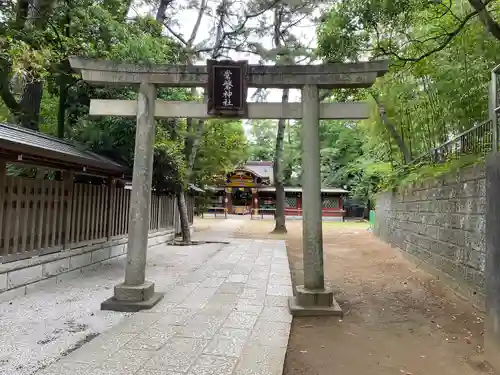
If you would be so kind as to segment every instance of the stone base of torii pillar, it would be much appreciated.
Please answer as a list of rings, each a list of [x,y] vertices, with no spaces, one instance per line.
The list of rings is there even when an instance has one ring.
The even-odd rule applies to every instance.
[[[154,283],[145,281],[142,285],[131,285],[119,284],[114,287],[114,296],[101,303],[101,310],[107,310],[123,312],[138,312],[138,311],[150,309],[158,303],[164,296],[164,294],[155,292]]]
[[[303,286],[296,286],[296,295],[289,298],[289,307],[290,311],[293,316],[342,316],[343,312],[341,308],[334,298],[332,289],[326,288],[319,290],[315,290],[307,289]]]

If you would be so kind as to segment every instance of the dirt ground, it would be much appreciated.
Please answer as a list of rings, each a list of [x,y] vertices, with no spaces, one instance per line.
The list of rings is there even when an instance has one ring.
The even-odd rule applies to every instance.
[[[284,375],[402,375],[458,375],[493,374],[483,360],[483,313],[474,308],[472,304],[456,295],[439,281],[402,257],[399,252],[376,238],[367,229],[367,223],[324,223],[324,236],[325,280],[335,291],[337,300],[344,309],[344,318],[294,318],[284,369]],[[294,285],[301,284],[303,279],[301,239],[302,230],[300,221],[287,222],[288,235],[274,235],[268,234],[273,228],[273,221],[248,221],[236,232],[236,237],[280,239],[286,240]]]

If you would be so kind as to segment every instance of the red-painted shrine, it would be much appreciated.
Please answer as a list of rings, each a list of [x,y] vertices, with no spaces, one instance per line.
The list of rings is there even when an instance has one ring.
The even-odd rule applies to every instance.
[[[221,182],[216,189],[216,199],[215,206],[226,208],[228,213],[233,214],[250,214],[253,209],[255,213],[261,211],[267,214],[274,214],[276,202],[276,196],[273,178],[273,162],[251,161],[244,166],[237,168],[226,176],[226,180]],[[343,197],[348,191],[338,188],[323,188],[321,192],[322,200],[322,212],[324,217],[343,217],[345,213],[343,206]],[[285,215],[290,216],[302,216],[302,187],[285,187]]]

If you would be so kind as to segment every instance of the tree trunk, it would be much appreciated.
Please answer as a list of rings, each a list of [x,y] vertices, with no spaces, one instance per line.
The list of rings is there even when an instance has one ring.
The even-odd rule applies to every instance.
[[[189,225],[189,219],[184,191],[180,191],[177,195],[178,208],[180,219],[182,239],[182,243],[191,243],[191,235]]]
[[[285,214],[284,206],[285,196],[284,188],[283,184],[280,182],[275,184],[276,190],[276,208],[275,223],[275,227],[272,233],[287,233]]]
[[[489,33],[498,40],[500,40],[500,25],[494,20],[489,12],[486,7],[485,3],[481,0],[469,0],[470,5],[478,12],[481,21]]]
[[[204,120],[198,120],[195,133],[193,135],[194,127],[194,120],[191,118],[187,118],[188,132],[188,137],[184,143],[184,154],[187,164],[186,179],[189,183],[195,162],[197,151],[204,128]],[[182,236],[183,243],[191,243],[191,235],[189,229],[189,219],[184,188],[182,186],[177,195],[177,197]],[[186,40],[180,35],[174,34],[177,39],[183,44],[186,50],[190,51],[198,32],[204,12],[207,7],[207,0],[202,0],[200,6],[195,24],[188,40]],[[166,10],[174,0],[160,0],[158,9],[155,18],[158,23],[165,24],[166,18]],[[224,19],[225,13],[219,15],[219,25],[212,58],[221,46],[222,27]],[[186,62],[189,65],[193,65],[190,57]],[[192,88],[192,96],[196,95],[196,89]],[[205,103],[207,94],[205,91],[204,97]]]
[[[187,152],[186,159],[188,160],[188,164],[186,172],[186,179],[188,182],[190,181],[195,162],[199,144],[204,128],[204,120],[198,120],[198,123],[195,135],[185,146],[185,151]],[[183,192],[181,194],[184,207],[185,207],[184,212],[181,208],[181,199],[178,199],[179,205],[180,220],[181,224],[182,232],[183,242],[190,243],[191,241],[189,229],[189,217],[187,213],[187,208],[184,190],[180,190]]]
[[[57,123],[57,136],[60,140],[65,138],[65,125],[67,102],[67,86],[63,77],[60,77],[59,90],[58,112]],[[62,181],[64,177],[62,171],[56,171],[56,180]]]
[[[57,136],[61,139],[65,139],[66,121],[66,113],[68,105],[68,99],[69,81],[71,76],[72,70],[68,59],[64,59],[59,66],[60,72],[58,79],[59,89],[58,118]],[[69,39],[71,36],[71,32],[70,27],[71,23],[71,19],[69,3],[70,0],[66,0],[66,4],[68,6],[66,13],[66,24],[64,30],[64,35]],[[130,1],[128,1],[126,9],[127,13],[130,5]]]
[[[166,18],[166,14],[165,14],[168,7],[173,1],[174,0],[160,0],[160,1],[156,15],[155,20],[156,18],[156,21],[162,24],[164,24]]]
[[[30,72],[31,69],[28,69],[29,72],[34,74],[25,80],[20,101],[20,106],[22,113],[18,121],[22,126],[34,130],[39,130],[40,109],[43,91],[43,83],[39,76],[35,72]],[[26,17],[26,26],[40,30],[44,30],[49,20],[50,15],[56,2],[55,0],[33,0],[28,2],[28,7]]]
[[[371,94],[379,108],[379,113],[381,117],[383,123],[387,128],[392,137],[396,142],[403,156],[405,164],[408,164],[411,160],[411,155],[403,139],[399,134],[394,126],[389,119],[386,113],[384,106],[380,102],[378,95],[372,92]]]
[[[64,140],[65,134],[65,120],[66,116],[67,96],[67,87],[64,81],[60,85],[59,101],[58,110],[58,120],[57,133],[57,137]]]
[[[283,183],[283,170],[284,136],[286,127],[286,123],[284,119],[280,119],[278,122],[278,126],[276,140],[275,156],[273,164],[273,171],[274,183],[276,191],[276,202],[275,225],[273,233],[287,233],[285,215],[285,195]],[[284,88],[282,95],[282,103],[288,103],[289,90]]]
[[[369,217],[371,209],[371,204],[372,206],[370,199],[368,199],[366,203],[365,209],[364,212],[364,219],[369,219]]]
[[[38,131],[39,127],[40,115],[40,110],[41,102],[43,91],[43,85],[42,81],[37,80],[25,83],[23,89],[20,105],[23,112],[19,121],[22,126],[30,129]]]

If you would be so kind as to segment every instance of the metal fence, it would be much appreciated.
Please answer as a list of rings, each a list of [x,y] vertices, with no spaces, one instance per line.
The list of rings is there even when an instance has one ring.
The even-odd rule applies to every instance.
[[[483,156],[492,151],[494,142],[493,139],[493,121],[489,119],[458,135],[449,141],[429,151],[423,155],[411,161],[411,164],[439,164],[456,159],[464,155],[470,155]]]
[[[430,164],[443,163],[447,161],[452,160],[464,155],[473,155],[481,157],[493,151],[497,153],[499,141],[499,131],[498,127],[500,112],[500,65],[491,70],[491,78],[489,92],[488,115],[489,119],[458,135],[449,141],[413,160],[410,164]]]
[[[13,176],[4,176],[0,183],[0,221],[0,263],[12,261],[102,242],[122,237],[127,235],[129,223],[130,190],[106,185],[96,185],[59,181],[31,179]],[[176,199],[171,196],[159,196],[152,196],[150,219],[150,232],[154,232],[177,228],[179,220]],[[190,223],[193,219],[193,197],[187,197]]]

